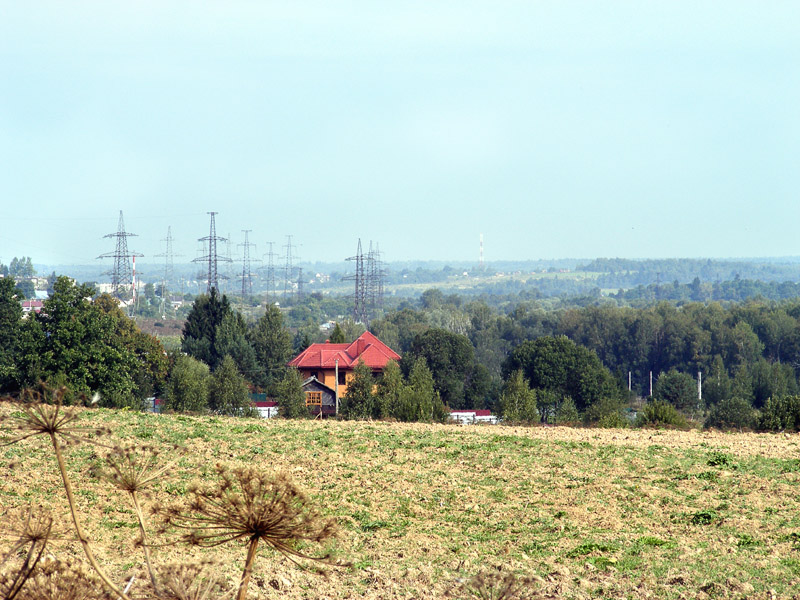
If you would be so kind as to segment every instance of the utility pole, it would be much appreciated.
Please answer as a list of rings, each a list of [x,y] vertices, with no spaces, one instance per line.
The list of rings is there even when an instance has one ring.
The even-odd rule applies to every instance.
[[[173,240],[171,232],[171,226],[168,226],[167,238],[160,240],[166,243],[165,252],[154,256],[159,257],[163,257],[165,260],[163,277],[162,282],[161,296],[162,300],[162,315],[164,312],[163,308],[169,299],[168,291],[167,289],[174,277],[174,256],[176,256],[173,251]]]

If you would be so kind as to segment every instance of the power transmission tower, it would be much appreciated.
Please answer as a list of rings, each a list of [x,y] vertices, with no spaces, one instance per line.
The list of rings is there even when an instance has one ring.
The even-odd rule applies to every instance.
[[[253,230],[242,230],[245,236],[245,240],[243,244],[239,244],[239,246],[243,247],[242,274],[241,278],[242,280],[242,299],[252,295],[252,280],[250,252],[250,247],[256,248],[255,244],[249,242],[249,233]]]
[[[274,257],[276,256],[273,250],[274,242],[267,242],[270,250],[263,256],[266,256],[268,260],[267,265],[266,285],[268,298],[274,298],[275,294],[275,272]]]
[[[348,261],[354,261],[356,264],[356,271],[355,275],[345,277],[344,280],[352,280],[356,283],[353,297],[354,304],[353,313],[354,322],[358,323],[362,323],[368,326],[367,295],[367,280],[365,270],[365,258],[362,249],[361,241],[359,237],[356,255],[345,259]]]
[[[208,262],[208,274],[207,293],[210,294],[212,289],[216,289],[219,294],[218,275],[218,261],[231,262],[230,257],[219,257],[217,251],[217,243],[221,241],[226,242],[228,238],[223,238],[216,235],[215,218],[216,212],[209,212],[210,218],[210,232],[208,236],[199,239],[198,241],[207,242],[207,255],[196,258],[192,262]]]
[[[120,209],[118,227],[117,232],[105,235],[104,238],[116,238],[115,252],[106,253],[97,257],[98,259],[107,258],[114,258],[114,264],[112,270],[104,274],[111,274],[112,280],[112,295],[120,299],[122,292],[121,288],[129,286],[133,287],[133,274],[130,259],[137,256],[142,258],[143,254],[132,252],[128,250],[127,238],[136,236],[136,234],[126,232],[124,224],[123,213]]]
[[[173,240],[171,232],[171,226],[168,226],[168,232],[166,238],[159,241],[165,242],[165,250],[163,253],[155,255],[155,257],[161,257],[165,259],[162,286],[162,297],[165,295],[168,284],[172,282],[174,277],[174,256],[183,256],[180,254],[174,254],[173,249]]]
[[[292,235],[287,235],[287,244],[283,247],[286,248],[284,274],[284,291],[283,295],[284,299],[291,296],[293,292],[293,283],[292,278],[294,271],[292,248],[293,248],[292,241]]]
[[[298,267],[297,290],[297,299],[302,300],[304,296],[303,283],[303,269],[300,267]]]

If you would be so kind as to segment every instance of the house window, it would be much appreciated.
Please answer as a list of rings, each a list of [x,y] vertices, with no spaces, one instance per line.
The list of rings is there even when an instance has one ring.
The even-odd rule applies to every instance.
[[[346,372],[342,371],[339,371],[338,376],[338,384],[341,385],[345,385],[346,383]]]
[[[322,392],[318,391],[306,391],[306,406],[322,406]]]

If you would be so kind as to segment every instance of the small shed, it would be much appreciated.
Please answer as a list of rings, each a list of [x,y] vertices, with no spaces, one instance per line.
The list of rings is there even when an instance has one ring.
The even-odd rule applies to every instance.
[[[314,375],[306,379],[302,385],[303,392],[305,393],[306,405],[311,413],[315,417],[326,417],[335,416],[336,412],[336,391],[321,382]]]

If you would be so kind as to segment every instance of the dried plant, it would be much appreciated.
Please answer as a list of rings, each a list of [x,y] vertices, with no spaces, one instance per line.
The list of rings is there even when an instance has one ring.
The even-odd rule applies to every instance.
[[[30,578],[34,570],[41,559],[48,542],[53,536],[53,520],[49,513],[42,511],[36,511],[31,507],[16,519],[6,516],[8,525],[0,530],[0,537],[12,540],[11,549],[0,560],[0,566],[8,567],[0,576],[0,597],[4,600],[12,600],[18,597],[26,583]],[[20,563],[14,564],[19,552],[25,554]]]
[[[509,571],[505,571],[501,565],[497,567],[482,571],[465,581],[458,583],[448,596],[458,599],[497,600],[523,600],[535,598],[531,589],[534,582],[530,577],[519,577]]]
[[[295,558],[329,561],[331,555],[313,556],[297,548],[298,541],[322,542],[336,534],[333,521],[324,519],[311,507],[308,499],[285,474],[265,473],[250,467],[232,468],[217,465],[218,483],[209,487],[194,486],[188,491],[193,496],[187,511],[178,506],[162,510],[167,524],[186,531],[181,539],[187,543],[209,547],[240,540],[248,544],[248,553],[236,600],[243,600],[246,594],[258,545],[262,541],[295,562]]]
[[[161,478],[174,463],[174,459],[166,462],[159,462],[160,452],[155,446],[145,445],[143,446],[115,447],[106,458],[107,469],[102,473],[103,478],[120,490],[126,492],[131,499],[137,518],[139,529],[139,542],[143,550],[150,579],[154,589],[157,593],[159,588],[152,562],[148,540],[146,524],[139,497],[140,493],[145,493],[151,484]]]
[[[127,596],[110,580],[98,563],[80,521],[71,482],[68,476],[63,454],[63,444],[84,441],[95,441],[90,439],[91,433],[99,434],[105,431],[101,429],[83,427],[77,424],[79,416],[75,408],[64,408],[63,403],[66,388],[51,389],[42,383],[39,390],[24,390],[18,405],[23,414],[10,416],[14,428],[19,432],[14,438],[4,440],[3,445],[9,445],[37,435],[47,435],[52,445],[62,479],[76,533],[88,560],[103,582],[117,597],[127,600]]]
[[[109,594],[97,580],[80,565],[70,564],[57,560],[47,560],[41,562],[23,589],[17,600],[110,600],[115,597]]]
[[[50,388],[41,383],[39,389],[25,389],[17,401],[10,398],[4,400],[11,400],[22,414],[13,414],[2,418],[2,422],[18,434],[2,439],[2,446],[9,445],[38,435],[57,436],[63,445],[85,441],[97,444],[96,437],[109,432],[106,428],[79,426],[80,415],[76,407],[64,407],[63,400],[67,392],[66,388]]]
[[[228,589],[224,583],[215,573],[216,565],[211,562],[196,562],[191,564],[174,564],[162,566],[157,569],[160,588],[153,596],[153,600],[227,600],[233,597],[233,591]]]

